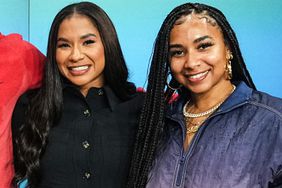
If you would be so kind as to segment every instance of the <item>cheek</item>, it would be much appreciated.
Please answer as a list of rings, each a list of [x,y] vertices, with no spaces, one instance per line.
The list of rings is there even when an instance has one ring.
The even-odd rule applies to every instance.
[[[102,47],[98,49],[94,52],[96,53],[93,53],[92,58],[92,60],[93,58],[95,63],[96,61],[96,68],[104,70],[105,64],[105,57],[104,50]]]
[[[100,46],[96,51],[95,55],[97,59],[99,59],[101,61],[105,62],[105,55],[103,46]]]
[[[105,64],[105,57],[104,52],[100,52],[102,53],[99,53],[98,58],[99,56],[100,64],[102,64],[103,67]]]
[[[181,63],[173,61],[170,63],[170,68],[172,73],[175,75],[181,72],[182,71],[182,67],[183,67]]]
[[[59,67],[61,64],[63,64],[64,59],[63,54],[63,53],[58,50],[56,52],[56,61]]]
[[[214,65],[218,64],[219,61],[220,63],[220,59],[221,59],[218,52],[214,53],[205,54],[202,58],[207,64]]]
[[[59,70],[59,71],[62,75],[66,76],[67,72],[67,70],[66,66],[62,65],[64,64],[59,64],[57,61],[57,66]]]
[[[223,67],[227,62],[226,56],[226,52],[225,48],[220,48],[216,49],[209,57],[206,58],[208,58],[208,62],[209,62],[215,66],[219,66]]]
[[[222,56],[217,54],[218,55],[215,55],[209,56],[205,58],[205,62],[211,67],[218,73],[224,71],[225,65],[226,67],[227,59],[226,61],[225,57]]]
[[[65,74],[64,73],[67,69],[65,64],[64,63],[64,57],[62,56],[63,54],[59,52],[56,52],[56,60],[57,66],[61,74]]]

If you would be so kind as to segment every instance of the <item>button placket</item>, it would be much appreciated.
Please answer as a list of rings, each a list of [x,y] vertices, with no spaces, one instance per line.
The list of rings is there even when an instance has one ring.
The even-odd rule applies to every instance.
[[[102,96],[104,93],[102,89],[99,89],[98,94],[100,96]]]
[[[89,142],[86,140],[82,142],[82,146],[86,149],[88,149],[90,146]]]
[[[91,177],[91,173],[89,172],[85,172],[84,175],[84,179],[90,179]]]
[[[90,111],[87,109],[83,111],[84,116],[86,117],[90,117]]]

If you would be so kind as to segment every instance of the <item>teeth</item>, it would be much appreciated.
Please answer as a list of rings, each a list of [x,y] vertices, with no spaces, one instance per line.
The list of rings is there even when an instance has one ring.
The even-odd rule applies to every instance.
[[[189,76],[190,78],[197,79],[207,74],[209,72],[207,71],[205,72],[194,75]]]
[[[70,69],[74,71],[80,71],[85,70],[89,67],[87,66],[82,66],[78,67],[71,67]]]

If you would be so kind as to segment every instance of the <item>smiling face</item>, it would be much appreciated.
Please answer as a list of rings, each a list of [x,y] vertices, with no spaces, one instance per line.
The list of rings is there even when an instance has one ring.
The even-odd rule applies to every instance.
[[[225,69],[227,61],[230,57],[230,54],[228,49],[224,42],[223,36],[220,29],[212,18],[206,16],[193,14],[180,18],[175,24],[170,34],[170,68],[176,80],[185,87],[189,89],[194,94],[201,94],[221,88],[219,91],[232,83],[227,78]]]
[[[60,73],[75,85],[79,87],[82,94],[86,95],[89,88],[94,87],[102,87],[104,83],[104,79],[103,72],[105,65],[105,61],[104,48],[99,32],[95,26],[88,17],[81,15],[75,14],[70,17],[66,18],[61,24],[59,28],[58,33],[56,55],[56,60]]]

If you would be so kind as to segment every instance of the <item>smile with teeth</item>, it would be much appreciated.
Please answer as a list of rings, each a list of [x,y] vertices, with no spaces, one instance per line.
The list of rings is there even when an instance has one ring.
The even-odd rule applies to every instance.
[[[189,75],[187,75],[187,78],[191,81],[199,81],[204,79],[207,75],[209,71],[204,71],[206,72],[202,72],[197,74]]]
[[[189,75],[189,77],[193,79],[197,79],[201,77],[206,75],[208,72],[207,70],[206,72],[204,72],[197,74],[193,75]]]
[[[86,66],[72,67],[68,68],[73,71],[83,71],[88,69],[90,67],[88,66],[84,65]]]

